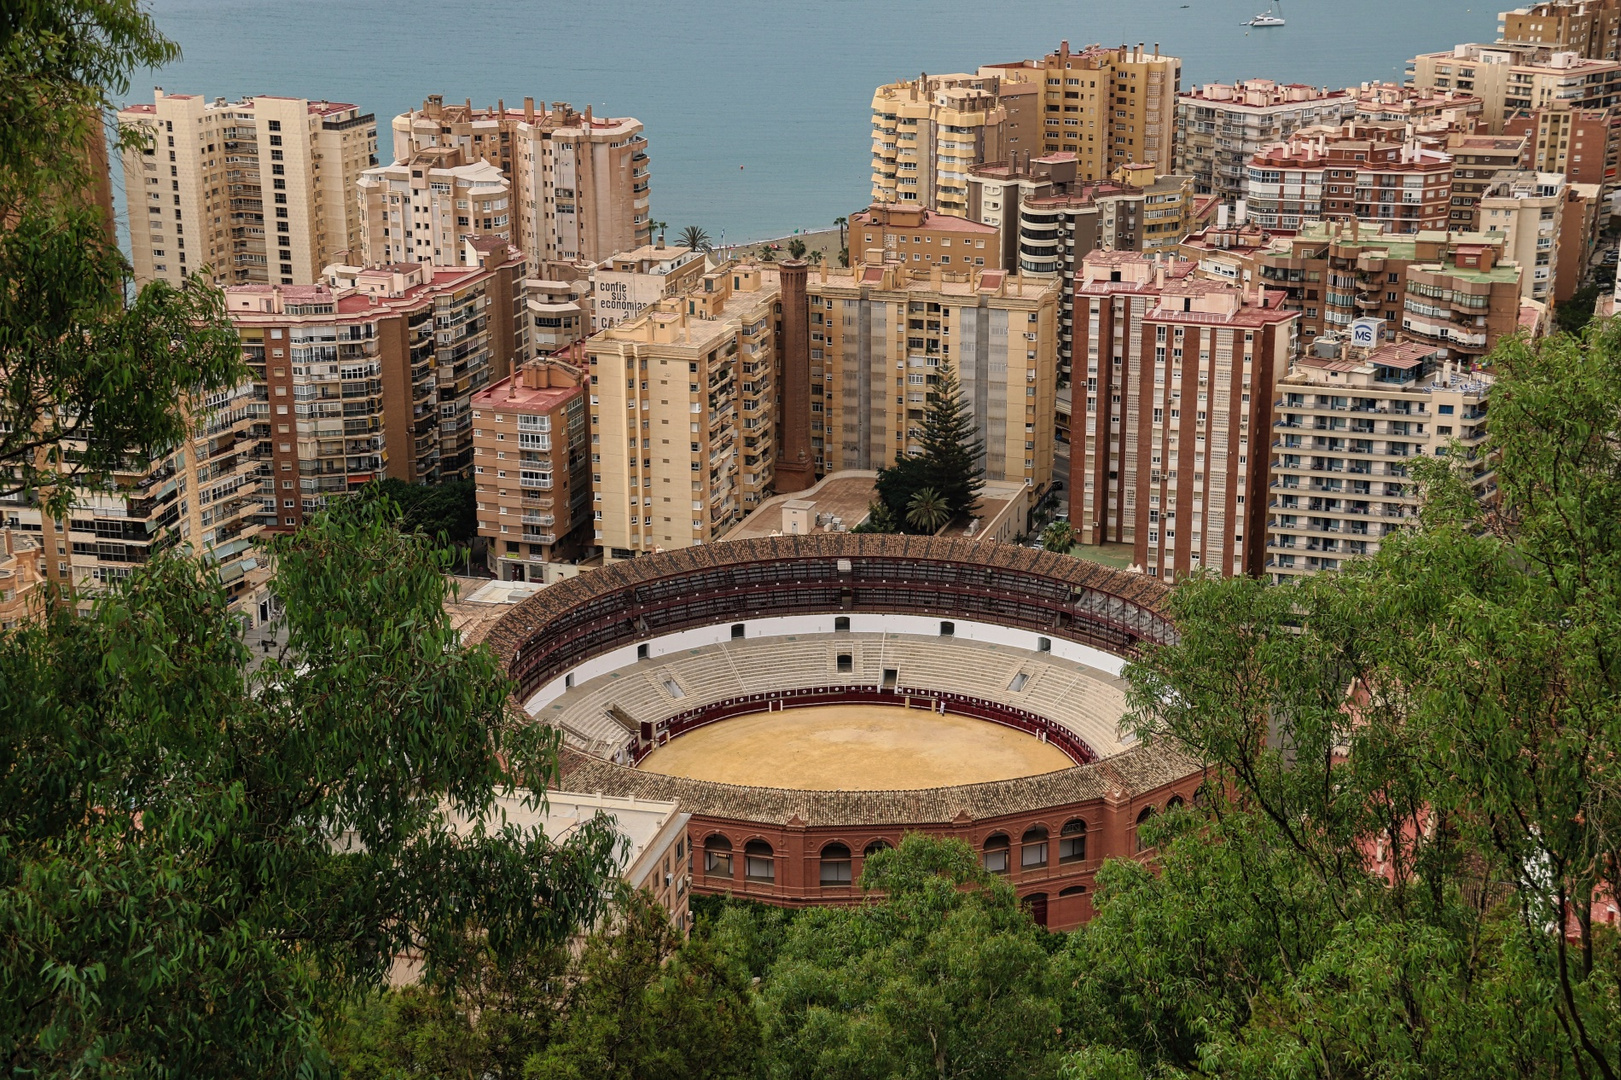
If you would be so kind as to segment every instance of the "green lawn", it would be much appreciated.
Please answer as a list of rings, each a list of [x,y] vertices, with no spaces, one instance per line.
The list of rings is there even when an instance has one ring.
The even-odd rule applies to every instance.
[[[1068,553],[1073,557],[1093,562],[1115,569],[1126,569],[1132,562],[1133,549],[1131,545],[1114,543],[1099,545],[1074,545]]]

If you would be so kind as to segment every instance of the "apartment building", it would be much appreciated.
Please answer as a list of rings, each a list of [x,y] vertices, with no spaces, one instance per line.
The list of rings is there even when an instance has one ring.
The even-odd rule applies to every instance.
[[[158,88],[151,104],[131,104],[118,111],[119,126],[142,132],[145,143],[124,152],[123,165],[132,262],[137,286],[159,279],[177,285],[190,274],[207,269],[216,284],[277,283],[303,286],[318,280],[323,267],[358,249],[361,239],[353,192],[362,171],[376,163],[376,120],[355,105],[266,95],[234,102],[165,92]]]
[[[529,316],[529,350],[537,358],[572,353],[576,345],[586,339],[592,331],[592,287],[589,275],[581,268],[573,272],[579,276],[557,276],[531,277],[524,282],[525,305]],[[551,264],[554,274],[563,264]]]
[[[1453,158],[1453,178],[1451,208],[1448,227],[1453,232],[1470,231],[1478,228],[1477,210],[1480,198],[1500,174],[1521,170],[1528,142],[1528,136],[1507,134],[1497,135],[1455,133],[1447,138],[1446,152]]]
[[[664,299],[636,317],[593,335],[584,345],[591,377],[593,538],[609,563],[654,551],[692,546],[717,541],[772,490],[776,443],[776,390],[780,285],[777,268],[732,261],[709,272],[686,291]]]
[[[154,461],[132,462],[104,487],[78,486],[66,518],[52,518],[29,492],[0,500],[0,529],[22,534],[32,542],[37,574],[77,598],[81,606],[102,589],[121,580],[159,551],[173,547],[193,551],[218,574],[233,608],[251,623],[268,618],[267,568],[257,551],[260,473],[257,429],[261,408],[254,383],[245,383],[184,404],[192,432],[182,444]]]
[[[38,541],[18,530],[0,527],[0,631],[13,629],[36,620],[44,613],[44,593],[40,586],[45,582],[42,550]]]
[[[1503,236],[1478,233],[1429,232],[1396,236],[1353,220],[1312,223],[1291,236],[1275,236],[1268,247],[1256,254],[1257,271],[1265,287],[1283,292],[1283,307],[1301,313],[1300,337],[1308,343],[1325,334],[1345,330],[1359,317],[1382,320],[1385,340],[1419,340],[1448,346],[1455,361],[1484,355],[1517,326],[1520,306],[1520,265],[1505,260]]]
[[[1271,473],[1267,493],[1267,546],[1264,572],[1275,582],[1341,568],[1347,560],[1376,554],[1384,538],[1415,523],[1421,503],[1410,469],[1412,458],[1462,453],[1472,464],[1472,484],[1479,497],[1488,498],[1496,483],[1489,458],[1480,453],[1492,375],[1451,364],[1444,349],[1412,342],[1382,344],[1374,348],[1352,348],[1342,339],[1322,339],[1277,382]]]
[[[1558,264],[1561,259],[1585,255],[1578,235],[1570,245],[1562,245],[1560,228],[1564,214],[1564,205],[1571,194],[1564,177],[1556,173],[1515,172],[1501,174],[1479,202],[1481,232],[1504,237],[1504,258],[1518,263],[1524,270],[1519,283],[1522,297],[1549,303],[1554,300]]]
[[[1616,60],[1621,58],[1621,4],[1614,0],[1550,0],[1530,6],[1500,13],[1497,31],[1501,43],[1532,45],[1572,51],[1585,58]]]
[[[1076,281],[1077,328],[1085,342],[1086,374],[1076,376],[1069,478],[1071,517],[1083,544],[1131,543],[1134,563],[1150,575],[1170,580],[1204,567],[1224,574],[1259,573],[1264,562],[1265,488],[1273,387],[1296,352],[1299,314],[1281,307],[1282,293],[1260,289],[1250,293],[1230,283],[1194,277],[1192,263],[1136,253],[1096,252],[1084,259]]]
[[[1453,163],[1450,155],[1409,142],[1393,144],[1375,140],[1319,134],[1314,137],[1297,136],[1252,157],[1245,187],[1249,218],[1265,228],[1296,229],[1317,220],[1354,217],[1380,225],[1393,234],[1445,229],[1450,215]]]
[[[1347,92],[1355,99],[1354,121],[1365,123],[1386,123],[1423,125],[1439,123],[1462,131],[1469,131],[1483,114],[1484,102],[1478,96],[1452,89],[1439,91],[1383,82],[1365,82]]]
[[[1056,399],[1059,281],[1018,276],[1004,270],[928,267],[887,259],[847,268],[825,267],[810,274],[806,287],[809,308],[810,428],[817,475],[850,469],[877,469],[891,464],[898,455],[922,452],[917,437],[942,365],[952,366],[987,450],[982,463],[988,480],[1022,482],[1039,492],[1051,484]]]
[[[998,75],[958,73],[920,77],[877,87],[872,100],[872,199],[874,203],[928,206],[948,215],[961,215],[966,198],[966,175],[971,165],[1041,149],[1039,110],[1040,87],[1031,79]]]
[[[707,268],[703,252],[680,246],[667,247],[660,241],[606,259],[590,271],[592,332],[607,328],[633,318],[660,300],[687,290],[701,279]]]
[[[438,266],[460,266],[467,242],[477,235],[511,242],[518,230],[513,223],[514,203],[510,180],[495,166],[483,160],[468,161],[458,147],[437,147],[418,152],[409,159],[364,171],[356,183],[363,256],[357,264],[369,266],[411,263]]]
[[[528,361],[518,372],[479,391],[472,397],[474,460],[479,534],[487,540],[487,568],[500,580],[547,581],[546,566],[575,559],[591,546],[592,502],[588,399],[584,370],[554,359]]]
[[[525,98],[521,109],[508,110],[503,101],[492,107],[446,104],[441,95],[432,95],[419,108],[393,118],[394,161],[408,163],[427,150],[457,149],[465,163],[483,162],[499,170],[510,182],[512,238],[534,266],[553,261],[600,261],[650,243],[650,165],[642,122],[630,117],[595,117],[589,104],[582,113],[563,101],[537,107],[533,98]],[[486,233],[501,227],[483,223],[477,230]]]
[[[1495,44],[1459,44],[1451,51],[1421,54],[1408,63],[1407,82],[1416,89],[1442,92],[1454,89],[1472,94],[1483,100],[1482,118],[1491,134],[1502,134],[1505,121],[1517,111],[1528,111],[1562,102],[1577,109],[1603,109],[1621,102],[1621,61],[1585,59],[1576,52],[1537,45]]]
[[[1103,180],[1127,163],[1150,165],[1159,175],[1177,172],[1175,150],[1177,103],[1181,71],[1181,59],[1160,54],[1157,42],[1150,53],[1144,45],[1111,47],[1092,45],[1073,53],[1067,40],[1040,60],[987,66],[980,71],[992,71],[1043,87],[1041,143],[1035,150],[1043,155],[1067,151],[1076,154],[1080,180]]]
[[[1229,205],[1245,197],[1244,185],[1251,159],[1272,144],[1284,141],[1302,128],[1323,125],[1337,126],[1357,116],[1358,100],[1349,90],[1331,90],[1298,84],[1280,84],[1268,79],[1252,79],[1230,84],[1210,83],[1182,93],[1177,96],[1175,173],[1191,176],[1196,194],[1213,194]]]
[[[371,480],[387,476],[418,484],[473,475],[472,397],[491,381],[493,370],[513,366],[512,343],[528,339],[521,295],[505,306],[513,325],[494,326],[495,289],[521,287],[522,273],[504,277],[487,268],[394,264],[375,268],[333,267],[329,281],[305,287],[243,286],[227,289],[226,303],[254,377],[260,406],[258,434],[262,468],[260,522],[271,531],[294,530],[329,498],[353,492]],[[521,256],[511,248],[511,263],[522,264]]]
[[[1599,185],[1606,197],[1616,189],[1621,152],[1621,108],[1593,109],[1575,109],[1555,104],[1509,117],[1504,126],[1506,135],[1524,137],[1524,151],[1521,161],[1521,168],[1542,172],[1560,173],[1573,183]]]
[[[870,208],[849,216],[849,231],[853,261],[879,262],[889,259],[924,267],[937,266],[954,270],[974,267],[996,269],[1002,268],[1002,249],[1000,231],[997,227],[967,218],[936,213],[925,206],[905,204],[873,204]]]

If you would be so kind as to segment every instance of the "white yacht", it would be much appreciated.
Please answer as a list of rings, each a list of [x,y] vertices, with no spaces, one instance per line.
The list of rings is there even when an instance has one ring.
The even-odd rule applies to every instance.
[[[1286,19],[1271,11],[1264,13],[1258,14],[1244,25],[1256,28],[1286,26]]]

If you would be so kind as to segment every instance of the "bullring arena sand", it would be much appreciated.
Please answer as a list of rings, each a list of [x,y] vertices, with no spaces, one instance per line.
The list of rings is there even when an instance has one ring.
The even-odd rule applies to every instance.
[[[810,790],[906,790],[994,781],[1061,770],[1075,764],[1062,751],[1030,735],[987,721],[894,706],[832,705],[795,708],[717,721],[676,738],[647,756],[639,766],[645,771],[731,784]]]

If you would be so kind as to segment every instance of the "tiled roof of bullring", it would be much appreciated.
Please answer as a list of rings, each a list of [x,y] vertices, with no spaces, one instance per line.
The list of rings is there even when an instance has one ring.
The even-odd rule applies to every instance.
[[[517,605],[507,616],[467,643],[483,640],[504,660],[509,660],[529,636],[557,614],[594,597],[680,573],[777,560],[803,558],[895,558],[982,565],[1036,575],[1103,592],[1156,612],[1162,611],[1169,589],[1157,579],[1107,568],[1092,562],[1009,544],[974,544],[963,540],[902,535],[841,533],[753,538],[663,552],[618,562],[558,583]]]
[[[761,823],[785,824],[796,817],[808,827],[852,825],[895,826],[948,824],[962,817],[980,820],[1105,798],[1127,800],[1170,784],[1200,770],[1198,762],[1164,745],[1139,746],[1099,762],[1044,774],[979,784],[912,790],[870,791],[817,791],[734,785],[654,773],[615,764],[571,750],[564,752],[562,786],[568,790],[677,801],[684,811],[703,816]]]

